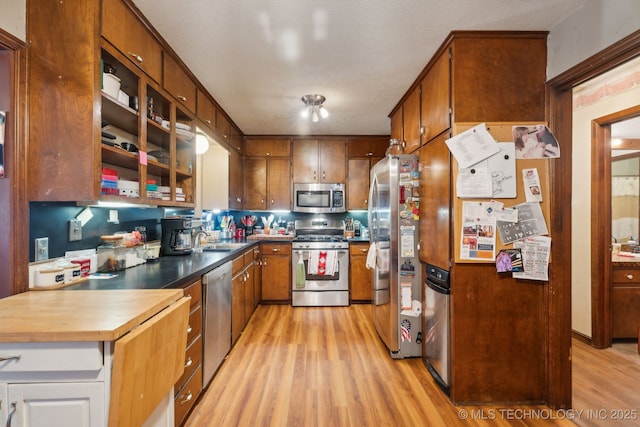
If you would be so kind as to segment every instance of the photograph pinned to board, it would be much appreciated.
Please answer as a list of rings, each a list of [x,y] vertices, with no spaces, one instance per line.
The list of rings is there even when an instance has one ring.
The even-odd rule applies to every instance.
[[[523,267],[522,254],[520,249],[501,249],[498,253],[496,257],[496,268],[498,273],[520,272],[523,271]]]
[[[513,140],[515,144],[516,154],[516,159],[560,158],[560,148],[557,140],[549,128],[544,124],[529,126],[512,126]]]
[[[457,197],[462,198],[514,198],[517,196],[516,181],[515,145],[513,142],[498,142],[499,151],[495,154],[484,160],[468,168],[460,170],[457,177],[456,186]]]
[[[451,153],[458,163],[459,167],[463,169],[467,168],[478,163],[499,152],[500,149],[495,141],[486,128],[485,123],[482,123],[444,141]]]
[[[522,169],[524,191],[526,199],[526,202],[542,202],[543,200],[540,180],[538,175],[537,168]]]
[[[6,123],[6,114],[4,111],[0,111],[0,178],[5,178],[4,148],[5,135]]]
[[[518,222],[514,223],[510,222],[496,221],[496,226],[500,235],[503,244],[509,244],[522,239],[535,236],[548,234],[548,229],[539,203],[523,203],[512,207],[518,210]]]

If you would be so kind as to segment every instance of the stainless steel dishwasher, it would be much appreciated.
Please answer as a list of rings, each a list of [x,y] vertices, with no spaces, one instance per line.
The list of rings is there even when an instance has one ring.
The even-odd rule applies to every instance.
[[[232,262],[230,261],[203,275],[205,307],[204,336],[203,387],[207,386],[218,368],[229,351],[231,346],[231,315],[232,293]]]

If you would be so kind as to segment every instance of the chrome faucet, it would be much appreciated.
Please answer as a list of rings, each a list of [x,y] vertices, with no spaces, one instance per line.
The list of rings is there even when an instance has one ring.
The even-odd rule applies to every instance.
[[[203,230],[200,230],[195,233],[195,235],[192,240],[194,242],[193,247],[193,251],[197,253],[201,253],[202,251],[202,241],[201,236],[204,236],[206,242],[206,240],[207,232]]]

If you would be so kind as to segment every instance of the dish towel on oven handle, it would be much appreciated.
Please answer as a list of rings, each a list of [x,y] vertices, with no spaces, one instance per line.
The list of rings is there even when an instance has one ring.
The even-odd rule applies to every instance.
[[[371,242],[368,252],[365,265],[367,269],[374,269],[376,265],[377,253],[376,255],[377,248],[375,242]]]
[[[313,275],[318,275],[319,273],[319,267],[320,251],[318,250],[309,250],[308,253],[309,253],[308,258],[308,274]]]
[[[325,275],[329,276],[333,276],[338,270],[338,264],[337,251],[333,250],[331,251],[327,251],[326,254]]]

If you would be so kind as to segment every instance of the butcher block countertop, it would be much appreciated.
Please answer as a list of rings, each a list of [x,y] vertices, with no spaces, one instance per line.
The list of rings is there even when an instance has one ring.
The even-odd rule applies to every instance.
[[[154,289],[130,290],[90,290],[81,292],[64,290],[38,291],[27,292],[0,299],[0,342],[114,341],[182,297],[184,293],[182,289]]]

